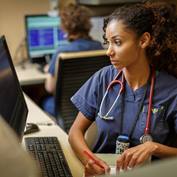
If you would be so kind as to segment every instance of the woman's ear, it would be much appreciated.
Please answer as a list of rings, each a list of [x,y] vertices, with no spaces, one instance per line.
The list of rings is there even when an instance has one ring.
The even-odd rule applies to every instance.
[[[151,40],[151,36],[150,33],[147,32],[143,33],[143,34],[140,39],[140,43],[139,43],[141,48],[147,48],[145,47],[149,46]]]

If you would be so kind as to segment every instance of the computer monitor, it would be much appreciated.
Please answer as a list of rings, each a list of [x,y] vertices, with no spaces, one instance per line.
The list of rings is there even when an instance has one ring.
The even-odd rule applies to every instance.
[[[6,41],[4,36],[3,36],[1,37],[0,38],[0,113],[5,120],[10,126],[17,134],[20,138],[22,138],[26,122],[27,115],[28,111],[22,91],[13,65]]]
[[[51,55],[55,52],[58,47],[62,45],[66,45],[68,42],[66,33],[64,33],[60,27],[60,18],[59,16],[39,15],[26,15],[25,18],[26,38],[27,46],[27,50],[28,56],[31,62],[35,62],[42,63],[43,61],[46,62],[46,59],[50,58]]]

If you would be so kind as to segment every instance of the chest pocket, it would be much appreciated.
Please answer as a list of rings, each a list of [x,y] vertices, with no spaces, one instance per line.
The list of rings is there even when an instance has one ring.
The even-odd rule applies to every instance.
[[[151,126],[150,131],[154,139],[155,140],[159,142],[159,141],[163,141],[165,139],[169,132],[169,129],[165,113],[166,113],[166,106],[160,105],[162,106],[154,107],[152,109],[151,119],[150,128]],[[139,127],[142,132],[144,132],[144,131],[146,124],[147,117],[148,113],[148,105],[145,105],[141,113],[139,123]]]

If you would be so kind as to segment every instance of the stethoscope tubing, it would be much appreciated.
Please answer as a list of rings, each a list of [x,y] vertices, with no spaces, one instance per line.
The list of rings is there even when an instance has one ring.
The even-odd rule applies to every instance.
[[[109,114],[112,110],[120,96],[121,92],[122,93],[124,89],[123,81],[124,83],[124,77],[122,73],[122,81],[118,80],[119,77],[122,72],[122,69],[111,82],[108,86],[105,93],[103,97],[100,105],[100,109],[98,114],[101,118],[106,119],[113,119],[111,115],[110,117],[108,116]],[[116,98],[109,110],[104,116],[102,114],[102,110],[103,104],[108,93],[112,86],[116,84],[120,84],[120,89]]]
[[[144,132],[144,134],[149,134],[150,129],[150,125],[152,112],[152,101],[154,92],[155,78],[155,71],[153,68],[151,80],[150,93],[149,100],[148,109],[148,113],[146,122],[146,126]]]
[[[99,117],[104,118],[102,119],[107,119],[112,120],[113,118],[114,117],[110,116],[109,115],[116,103],[124,89],[124,80],[123,71],[121,70],[111,82],[108,86],[104,95],[101,102],[100,107],[99,114],[98,112]],[[116,84],[120,84],[120,89],[118,93],[117,97],[110,108],[108,112],[104,115],[102,115],[102,110],[103,104],[108,93],[112,86]],[[148,116],[147,114],[146,124],[144,132],[145,136],[147,133],[148,135],[150,130],[150,126],[152,111],[152,101],[154,92],[155,78],[155,71],[153,67],[152,73],[150,87],[150,93],[148,103],[149,101],[148,108]],[[122,81],[118,80],[118,79],[121,74],[122,74]]]

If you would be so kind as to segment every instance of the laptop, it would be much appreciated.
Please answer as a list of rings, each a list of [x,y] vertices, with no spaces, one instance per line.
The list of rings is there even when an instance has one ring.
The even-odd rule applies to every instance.
[[[21,140],[22,140],[28,112],[28,109],[18,80],[17,76],[8,47],[4,36],[3,36],[1,37],[0,38],[0,114],[4,119],[16,133]]]

